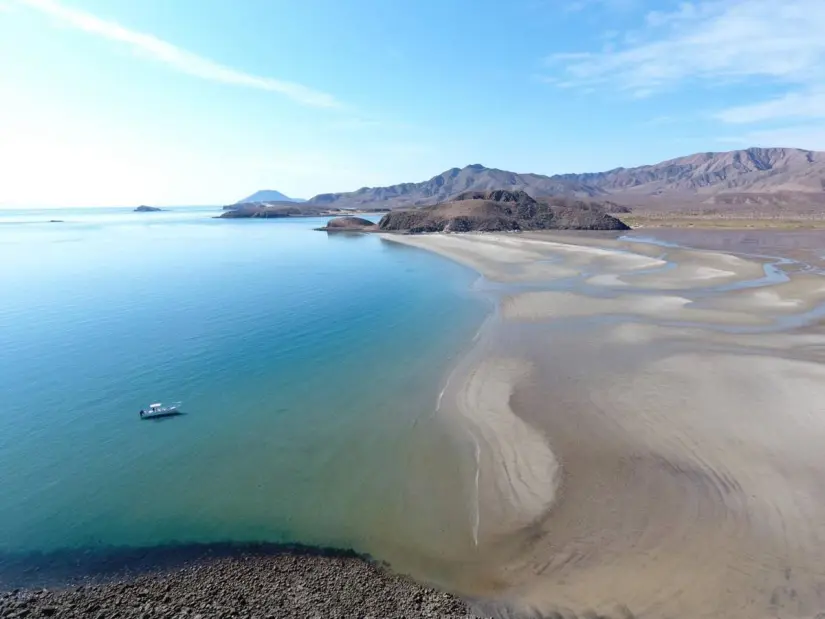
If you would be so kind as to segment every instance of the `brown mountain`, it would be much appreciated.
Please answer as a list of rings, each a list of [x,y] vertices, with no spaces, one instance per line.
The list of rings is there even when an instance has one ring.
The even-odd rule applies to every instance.
[[[582,197],[600,196],[604,192],[596,188],[586,186],[574,180],[563,179],[534,174],[522,174],[486,167],[475,163],[461,169],[453,168],[424,182],[414,183],[406,183],[384,187],[371,188],[365,187],[353,192],[321,194],[309,199],[310,204],[347,208],[379,203],[391,207],[404,207],[435,204],[447,201],[461,193],[470,190],[482,191],[486,190],[505,189],[513,191],[524,191],[534,196],[547,196],[564,195]]]
[[[825,190],[825,153],[787,148],[750,148],[745,150],[701,153],[675,159],[656,164],[632,168],[619,168],[605,172],[561,175],[553,178],[594,187],[611,194],[656,195],[667,193],[709,195],[734,192],[751,194],[785,192],[821,193]]]
[[[787,148],[750,148],[745,150],[696,154],[655,164],[631,168],[619,168],[605,172],[549,176],[514,173],[477,164],[449,170],[424,182],[399,184],[387,187],[363,188],[353,192],[322,194],[310,199],[310,204],[348,208],[379,205],[393,208],[430,205],[451,200],[462,192],[501,189],[526,192],[535,198],[562,196],[608,200],[642,208],[670,209],[688,205],[710,205],[721,210],[731,205],[737,208],[756,207],[762,210],[773,210],[778,200],[787,208],[814,209],[825,206],[825,153]]]

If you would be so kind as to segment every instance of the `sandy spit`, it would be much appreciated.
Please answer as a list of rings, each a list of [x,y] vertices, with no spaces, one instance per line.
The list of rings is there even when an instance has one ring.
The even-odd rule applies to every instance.
[[[809,313],[822,307],[825,278],[812,272],[789,273],[786,278],[766,278],[765,262],[716,252],[652,246],[625,240],[529,235],[430,235],[387,239],[440,253],[474,268],[490,280],[517,285],[500,294],[501,309],[470,365],[452,385],[443,407],[470,421],[467,427],[485,438],[480,442],[479,511],[493,537],[479,536],[480,551],[499,568],[496,593],[543,614],[707,618],[822,617],[825,609],[825,331]],[[788,317],[808,323],[784,328]],[[500,545],[508,534],[515,543]]]

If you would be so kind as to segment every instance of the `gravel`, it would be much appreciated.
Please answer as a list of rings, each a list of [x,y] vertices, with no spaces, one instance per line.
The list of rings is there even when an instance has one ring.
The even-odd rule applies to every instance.
[[[184,618],[191,619],[226,618],[336,618],[340,617],[377,618],[473,618],[465,602],[450,594],[421,585],[357,556],[316,556],[294,553],[208,557],[181,567],[112,580],[56,589],[18,589],[0,594],[0,617],[38,618],[49,617],[94,619],[127,618]]]

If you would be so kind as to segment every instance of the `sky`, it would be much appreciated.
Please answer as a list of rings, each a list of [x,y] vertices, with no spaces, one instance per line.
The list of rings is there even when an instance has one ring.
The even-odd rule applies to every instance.
[[[825,150],[825,0],[409,0],[0,0],[0,206],[216,205],[234,202],[259,189],[276,189],[294,197],[428,179],[450,168],[476,163],[513,171],[547,174],[595,171],[653,163],[687,154],[759,146],[782,146]]]

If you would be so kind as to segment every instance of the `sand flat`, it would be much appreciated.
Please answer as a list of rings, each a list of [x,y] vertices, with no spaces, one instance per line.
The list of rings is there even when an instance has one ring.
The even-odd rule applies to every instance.
[[[496,569],[495,588],[482,579],[469,593],[504,597],[526,608],[580,615],[590,611],[614,616],[669,617],[813,617],[825,610],[825,332],[809,314],[822,306],[825,277],[809,272],[789,273],[787,280],[765,278],[765,262],[716,252],[654,246],[618,240],[551,236],[534,235],[406,236],[401,242],[445,254],[498,281],[520,283],[528,272],[532,289],[497,292],[501,310],[482,336],[482,343],[445,396],[441,412],[468,420],[467,431],[485,435],[479,443],[478,508],[496,540],[479,537],[479,551]],[[535,519],[538,506],[549,476],[558,482],[547,509]],[[780,317],[809,322],[793,330],[783,330]],[[559,273],[568,271],[580,276],[559,289]],[[552,259],[552,269],[517,262]],[[512,471],[543,471],[541,475],[512,475]],[[525,426],[508,422],[514,414]],[[497,263],[498,250],[507,257]]]

